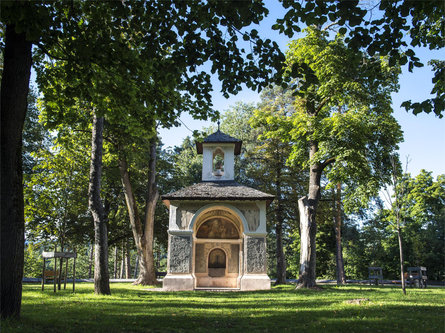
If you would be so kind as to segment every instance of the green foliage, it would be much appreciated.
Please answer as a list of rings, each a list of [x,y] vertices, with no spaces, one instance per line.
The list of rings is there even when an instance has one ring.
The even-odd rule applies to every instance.
[[[414,67],[420,67],[424,65],[416,55],[415,48],[420,46],[432,49],[442,49],[445,45],[444,41],[445,9],[441,0],[424,1],[411,1],[407,0],[389,1],[378,1],[375,5],[359,1],[331,1],[300,2],[281,0],[283,7],[289,10],[282,19],[278,19],[273,28],[290,37],[296,32],[300,32],[303,25],[320,27],[326,25],[331,30],[337,29],[340,34],[345,35],[345,42],[351,50],[363,50],[372,56],[377,55],[388,56],[389,66],[408,64],[408,68],[411,72]],[[433,68],[434,74],[433,81],[435,97],[421,102],[412,103],[408,101],[401,104],[408,110],[412,110],[414,114],[432,111],[441,118],[445,103],[445,95],[437,89],[441,86],[436,83],[443,74],[443,69]]]
[[[398,67],[389,67],[385,59],[351,51],[344,43],[342,36],[336,36],[335,40],[328,41],[327,33],[314,28],[307,28],[307,36],[291,43],[287,55],[288,74],[296,70],[300,76],[294,83],[296,97],[294,102],[295,112],[289,116],[269,119],[283,129],[277,134],[271,133],[267,135],[283,139],[293,144],[289,162],[304,167],[318,163],[324,168],[326,176],[330,183],[328,187],[339,182],[345,185],[345,193],[344,205],[347,212],[353,211],[362,206],[366,206],[370,198],[377,196],[381,184],[389,180],[391,167],[389,158],[402,139],[402,133],[399,125],[392,115],[390,94],[398,88],[397,81]],[[317,150],[312,159],[308,159],[307,152],[309,145],[317,146]]]
[[[29,242],[25,244],[24,263],[24,278],[37,278],[42,276],[43,260],[41,253],[41,248],[40,244],[36,243]]]
[[[51,144],[51,136],[41,123],[39,121],[40,112],[37,105],[37,93],[33,87],[31,87],[28,96],[28,106],[23,130],[22,147],[22,156],[23,170],[25,181],[33,173],[33,169],[38,162],[33,153],[43,149]]]
[[[415,177],[412,177],[408,174],[403,175],[397,185],[397,190],[399,194],[399,198],[392,203],[392,209],[382,209],[381,216],[384,222],[391,222],[386,227],[389,231],[393,230],[396,211],[398,208],[401,222],[404,244],[405,261],[407,266],[426,266],[428,271],[428,275],[431,279],[438,280],[443,280],[445,277],[445,268],[443,264],[445,259],[445,175],[439,175],[435,181],[432,176],[431,172],[423,170]],[[388,242],[397,242],[392,234]],[[387,245],[390,250],[393,243]]]
[[[25,182],[24,190],[25,200],[25,219],[28,238],[34,240],[56,240],[61,243],[71,242],[75,244],[84,241],[86,236],[90,234],[90,218],[87,211],[88,156],[88,150],[89,143],[84,136],[68,131],[55,140],[53,145],[37,151],[33,153],[38,163],[33,169],[33,173]]]
[[[427,267],[427,275],[430,280],[443,281],[445,277],[444,269],[445,237],[445,219],[444,206],[445,196],[444,175],[439,175],[435,181],[430,172],[423,170],[416,177],[412,177],[408,174],[403,175],[398,186],[405,188],[399,200],[405,267],[422,266]],[[394,224],[394,211],[384,207],[382,202],[378,202],[375,206],[364,215],[360,216],[351,216],[346,222],[343,234],[344,244],[345,270],[349,278],[365,279],[368,275],[367,266],[379,266],[383,268],[384,279],[400,279],[399,264],[399,252],[397,236]],[[364,224],[360,229],[358,226],[360,221]]]

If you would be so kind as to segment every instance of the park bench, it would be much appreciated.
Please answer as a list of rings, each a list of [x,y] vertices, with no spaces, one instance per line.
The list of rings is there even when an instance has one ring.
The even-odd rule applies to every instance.
[[[159,279],[160,279],[166,276],[167,273],[165,272],[156,272],[156,278]]]
[[[383,279],[382,268],[380,267],[368,267],[368,271],[369,273],[368,277],[370,286],[372,284],[378,285],[379,283],[382,284],[383,284]]]
[[[426,268],[424,267],[408,267],[407,272],[408,270],[408,276],[407,283],[412,287],[417,286],[415,287],[422,288],[426,288],[427,286],[427,279]]]

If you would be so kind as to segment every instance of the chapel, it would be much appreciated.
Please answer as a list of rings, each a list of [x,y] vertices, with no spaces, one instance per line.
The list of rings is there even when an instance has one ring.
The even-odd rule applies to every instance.
[[[242,141],[223,133],[219,129],[201,142],[196,143],[197,153],[203,155],[202,174],[201,182],[161,197],[164,203],[169,209],[167,274],[163,281],[163,290],[227,289],[250,290],[259,290],[270,289],[270,279],[267,274],[266,247],[266,208],[274,198],[274,196],[240,184],[234,181],[235,155],[240,155]]]

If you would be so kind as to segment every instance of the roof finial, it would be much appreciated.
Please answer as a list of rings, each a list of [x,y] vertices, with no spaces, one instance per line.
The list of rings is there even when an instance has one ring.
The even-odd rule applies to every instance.
[[[220,130],[220,122],[219,118],[217,122],[218,128],[218,133]]]

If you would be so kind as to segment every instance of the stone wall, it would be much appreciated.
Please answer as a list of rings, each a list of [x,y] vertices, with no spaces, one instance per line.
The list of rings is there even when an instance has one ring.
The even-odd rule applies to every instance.
[[[246,237],[245,242],[246,273],[251,274],[267,274],[266,259],[266,241],[264,237]]]
[[[192,241],[191,236],[186,236],[170,235],[169,244],[169,266],[168,273],[191,273],[192,247]]]

